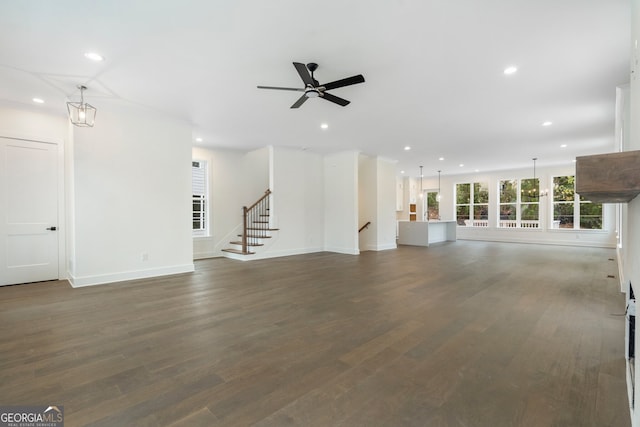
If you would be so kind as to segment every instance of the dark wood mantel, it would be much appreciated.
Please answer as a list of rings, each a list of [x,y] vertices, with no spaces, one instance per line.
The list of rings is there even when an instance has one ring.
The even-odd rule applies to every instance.
[[[605,203],[627,203],[637,196],[640,191],[640,151],[632,151],[577,157],[576,162],[576,192],[582,196],[594,202]]]

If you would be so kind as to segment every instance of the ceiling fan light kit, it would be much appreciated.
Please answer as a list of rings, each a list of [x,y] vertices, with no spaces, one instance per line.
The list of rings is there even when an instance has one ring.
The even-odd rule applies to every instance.
[[[351,101],[335,96],[325,91],[329,90],[365,82],[364,78],[361,74],[347,78],[320,85],[318,81],[314,78],[314,73],[318,67],[318,64],[312,63],[305,64],[297,62],[292,62],[302,80],[305,85],[305,88],[295,88],[264,86],[256,86],[260,89],[285,90],[300,91],[305,93],[289,108],[299,108],[308,98],[321,98],[339,105],[344,106],[348,105]]]

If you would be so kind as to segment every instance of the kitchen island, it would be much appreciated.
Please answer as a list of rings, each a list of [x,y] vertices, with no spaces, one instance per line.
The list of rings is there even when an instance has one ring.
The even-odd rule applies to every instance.
[[[433,243],[456,240],[456,229],[457,225],[456,221],[399,221],[398,228],[398,244],[403,245],[424,246],[428,246]]]

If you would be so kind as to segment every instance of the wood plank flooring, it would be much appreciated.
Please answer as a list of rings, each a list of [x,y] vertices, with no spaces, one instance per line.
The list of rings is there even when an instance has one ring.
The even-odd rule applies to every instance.
[[[364,253],[358,256],[323,253],[249,262],[220,258],[196,262],[196,273],[84,288],[72,289],[65,281],[0,287],[0,405],[64,404],[66,426],[507,426],[630,426],[623,353],[624,301],[619,289],[615,250],[460,241],[423,248],[404,246],[396,250]]]

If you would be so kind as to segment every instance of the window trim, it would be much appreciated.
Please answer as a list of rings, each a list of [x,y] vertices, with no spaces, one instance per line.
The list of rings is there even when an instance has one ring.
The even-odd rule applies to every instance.
[[[490,222],[489,209],[490,192],[489,187],[489,182],[485,181],[470,181],[468,182],[459,182],[454,184],[454,208],[455,220],[458,227],[472,227],[485,228],[489,227]],[[469,185],[469,203],[458,203],[458,185]],[[476,194],[475,185],[478,184],[485,187],[487,192],[487,202],[483,203],[475,202],[475,192]],[[465,225],[458,223],[458,207],[461,206],[467,207],[469,212],[467,220],[463,220]],[[475,207],[482,206],[486,207],[487,213],[487,219],[481,219],[475,218]]]
[[[606,232],[605,225],[605,211],[603,204],[590,201],[591,200],[583,200],[579,193],[576,192],[575,174],[568,174],[564,175],[555,175],[551,176],[552,189],[549,196],[550,198],[550,211],[551,225],[550,230],[564,232]],[[581,218],[581,206],[586,203],[597,204],[601,205],[601,228],[583,228],[580,226]],[[555,201],[555,178],[559,177],[574,177],[573,190],[573,200],[567,201]],[[555,205],[560,204],[573,204],[573,228],[552,227],[555,220]]]
[[[522,200],[522,181],[527,180],[537,180],[537,191],[540,195],[540,178],[525,177],[523,178],[513,178],[497,179],[497,204],[498,216],[496,226],[499,229],[537,230],[543,230],[543,224],[540,197],[534,202],[526,202]],[[501,184],[505,181],[516,181],[516,201],[501,203]],[[516,216],[515,220],[502,220],[500,214],[502,205],[515,205],[516,212]],[[533,206],[537,206],[538,220],[523,220],[522,217],[523,206]]]
[[[210,232],[209,205],[208,163],[206,160],[192,159],[192,197],[191,201],[192,225],[192,237],[208,237]],[[200,199],[202,208],[199,212],[200,218],[196,220],[196,212],[193,208],[194,202]],[[193,229],[193,224],[197,220],[202,223],[201,229]],[[197,170],[202,168],[201,176],[197,176]],[[202,187],[202,190],[196,189],[196,185]]]

